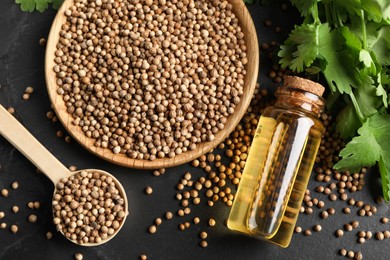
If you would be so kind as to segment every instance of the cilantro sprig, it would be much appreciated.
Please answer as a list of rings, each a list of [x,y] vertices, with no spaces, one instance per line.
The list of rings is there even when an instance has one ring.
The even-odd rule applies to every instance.
[[[36,10],[42,13],[43,12],[49,7],[49,4],[52,4],[52,6],[54,9],[58,9],[61,5],[63,1],[64,0],[15,0],[15,3],[20,4],[20,7],[22,11],[28,12],[32,12]]]
[[[302,25],[295,25],[288,38],[281,47],[278,54],[281,66],[290,68],[295,71],[310,74],[322,73],[327,82],[330,92],[327,102],[330,110],[336,106],[342,107],[337,116],[337,122],[336,129],[348,142],[345,148],[340,152],[341,160],[335,165],[335,169],[354,171],[363,166],[371,166],[378,163],[382,179],[383,194],[386,201],[390,201],[390,117],[389,113],[390,71],[390,5],[388,0],[291,0],[292,4],[299,10],[304,19]]]

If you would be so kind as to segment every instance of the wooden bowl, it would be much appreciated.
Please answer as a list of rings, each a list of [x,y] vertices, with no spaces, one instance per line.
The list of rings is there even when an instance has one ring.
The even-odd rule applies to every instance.
[[[45,71],[48,93],[55,111],[58,117],[66,129],[73,137],[77,141],[90,152],[110,162],[126,167],[142,169],[152,169],[165,168],[179,165],[195,159],[208,152],[224,140],[234,129],[245,113],[250,103],[255,87],[258,75],[259,65],[259,50],[256,30],[252,19],[245,5],[242,0],[228,0],[233,6],[233,11],[239,20],[241,28],[245,36],[244,38],[247,48],[247,52],[248,62],[246,66],[247,73],[244,79],[244,93],[239,104],[236,106],[234,114],[230,115],[224,129],[217,133],[213,141],[198,144],[196,150],[187,151],[172,158],[158,158],[152,161],[148,160],[133,159],[124,154],[115,154],[109,149],[94,146],[94,139],[86,137],[80,126],[72,125],[73,116],[67,113],[65,103],[61,95],[57,94],[56,73],[53,71],[56,46],[59,40],[59,34],[62,25],[66,20],[64,13],[69,7],[73,5],[73,0],[65,0],[57,14],[53,22],[47,43],[45,62]]]

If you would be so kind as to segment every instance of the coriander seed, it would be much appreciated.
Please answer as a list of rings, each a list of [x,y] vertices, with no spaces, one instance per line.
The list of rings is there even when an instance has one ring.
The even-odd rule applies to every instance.
[[[297,233],[301,233],[302,232],[302,228],[300,226],[296,226],[294,230],[296,234]]]
[[[31,223],[35,223],[37,220],[37,216],[33,214],[31,214],[30,216],[29,214],[28,221]]]
[[[51,233],[50,231],[46,233],[46,239],[50,240],[50,238],[51,240],[53,236],[52,231]]]
[[[80,253],[76,253],[74,257],[75,257],[75,260],[83,260],[83,255]]]
[[[148,195],[152,194],[153,190],[150,186],[147,186],[145,189],[145,193]]]
[[[13,182],[11,185],[12,189],[14,189],[14,190],[18,189],[19,185],[17,181]]]
[[[200,246],[203,248],[206,248],[208,245],[207,241],[204,240],[200,242]]]
[[[336,231],[336,235],[338,238],[343,236],[344,234],[343,230],[339,229]]]
[[[206,239],[208,235],[206,231],[205,233],[204,231],[199,234],[199,235],[201,239]]]
[[[1,192],[2,196],[6,198],[6,196],[7,198],[9,193],[8,190],[4,188],[4,189],[1,190]]]
[[[18,226],[14,224],[15,225],[11,225],[10,229],[13,234],[17,233],[18,231]]]
[[[17,206],[13,206],[12,208],[12,212],[15,213],[17,213],[19,211],[19,207]]]
[[[158,228],[154,225],[153,225],[151,226],[150,226],[148,230],[150,234],[152,234],[156,233],[157,229]]]
[[[375,237],[376,239],[381,241],[382,240],[384,239],[384,234],[381,232],[377,232],[375,235]]]
[[[167,213],[166,211],[165,218],[168,220],[172,219],[173,215],[172,212],[168,211]]]

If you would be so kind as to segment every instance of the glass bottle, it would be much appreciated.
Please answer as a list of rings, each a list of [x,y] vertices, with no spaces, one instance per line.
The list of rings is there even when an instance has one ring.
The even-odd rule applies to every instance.
[[[321,97],[324,91],[324,86],[309,80],[293,76],[286,76],[284,80],[284,86],[279,87],[275,93],[277,99],[275,105],[266,108],[260,118],[236,195],[227,223],[229,229],[238,231],[251,236],[272,242],[282,247],[287,247],[290,243],[302,202],[320,143],[324,128],[319,118],[324,106],[324,99]]]

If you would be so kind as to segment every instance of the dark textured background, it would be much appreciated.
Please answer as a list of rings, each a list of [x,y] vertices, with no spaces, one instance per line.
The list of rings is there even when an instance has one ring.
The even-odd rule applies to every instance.
[[[74,253],[81,252],[85,259],[137,259],[140,254],[146,254],[149,259],[331,259],[342,258],[336,254],[340,248],[344,247],[349,250],[361,250],[365,259],[388,259],[390,255],[390,240],[378,241],[372,239],[361,245],[356,243],[358,230],[382,231],[388,229],[390,224],[384,225],[379,222],[380,216],[390,214],[387,205],[378,205],[372,200],[381,192],[378,176],[375,171],[367,177],[367,184],[362,192],[355,193],[354,197],[376,205],[379,213],[371,218],[357,216],[355,208],[350,215],[345,215],[340,212],[347,204],[341,201],[329,202],[324,195],[314,195],[326,202],[326,207],[336,207],[336,214],[325,220],[319,218],[320,210],[314,208],[313,216],[301,215],[297,223],[304,228],[310,228],[316,224],[321,224],[323,228],[320,233],[315,233],[310,237],[305,237],[301,234],[295,234],[289,248],[285,249],[229,231],[223,224],[230,210],[220,202],[211,208],[205,205],[207,200],[203,199],[201,205],[193,206],[191,214],[183,218],[175,217],[170,221],[164,221],[155,235],[148,234],[147,229],[153,222],[156,217],[160,217],[168,210],[176,212],[179,207],[178,202],[174,199],[176,183],[186,171],[191,171],[196,179],[205,174],[199,169],[195,169],[188,164],[169,169],[162,177],[154,177],[150,171],[133,170],[110,164],[90,154],[75,142],[68,144],[62,139],[55,136],[56,131],[63,130],[59,123],[53,124],[44,116],[50,109],[50,104],[46,90],[44,76],[44,49],[37,43],[41,37],[47,37],[55,12],[51,9],[42,14],[38,13],[27,14],[22,12],[13,0],[0,0],[0,103],[6,107],[13,106],[16,111],[15,116],[56,156],[66,165],[75,165],[79,168],[101,168],[114,174],[123,184],[128,195],[130,212],[124,227],[116,237],[108,243],[99,247],[87,248],[74,245],[56,232],[51,220],[50,202],[54,187],[44,175],[36,173],[36,168],[6,141],[0,137],[0,189],[8,187],[10,194],[8,198],[0,197],[0,211],[6,212],[6,217],[0,221],[8,224],[7,230],[0,230],[0,259],[73,259]],[[290,7],[287,13],[280,10],[280,6],[263,7],[257,6],[249,6],[257,28],[260,43],[284,39],[296,20],[296,15]],[[334,231],[356,218],[361,223],[358,229],[347,233],[341,238],[335,239]],[[261,86],[274,86],[266,76],[271,64],[265,54],[262,54],[260,80]],[[178,223],[191,220],[196,216],[201,217],[201,223],[184,231],[178,231]],[[208,232],[208,248],[200,248],[198,233],[203,230]],[[35,90],[29,101],[23,101],[21,97],[26,87],[32,85]],[[42,206],[39,210],[31,210],[25,205],[30,201],[40,201]],[[39,217],[37,223],[28,223],[27,216],[33,213]],[[217,220],[217,225],[213,228],[207,227],[207,221],[211,216]],[[12,235],[8,228],[13,224],[19,225],[19,232]],[[144,195],[144,188],[149,185],[154,188],[151,196]],[[262,22],[266,19],[272,19],[273,27],[265,28]],[[284,30],[276,36],[273,28],[280,24]],[[15,192],[9,185],[14,181],[18,181],[20,186]],[[47,231],[52,231],[54,235],[52,241],[44,238]],[[312,178],[309,185],[312,191],[319,184]],[[19,205],[20,211],[16,214],[11,212],[12,205]]]

